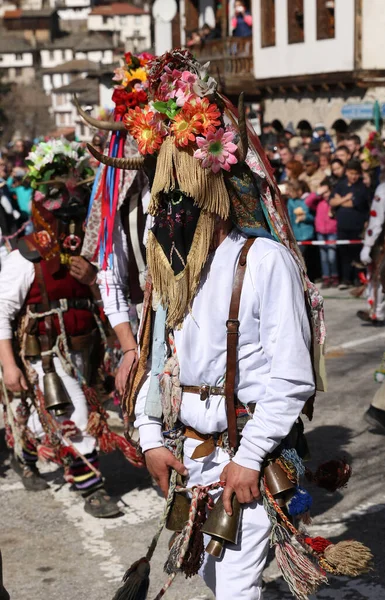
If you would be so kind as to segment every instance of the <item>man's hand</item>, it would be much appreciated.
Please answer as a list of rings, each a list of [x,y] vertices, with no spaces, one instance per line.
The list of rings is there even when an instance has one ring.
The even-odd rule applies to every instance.
[[[15,364],[10,366],[3,366],[3,375],[4,383],[7,389],[12,392],[20,392],[24,390],[26,391],[28,390],[28,386],[24,376],[21,370]]]
[[[89,262],[84,258],[80,256],[75,256],[71,258],[69,271],[71,275],[81,283],[89,286],[94,284],[96,280],[97,271],[95,267]]]
[[[226,483],[222,497],[225,510],[228,515],[231,516],[232,510],[231,500],[234,492],[240,504],[247,504],[260,497],[259,484],[259,471],[243,467],[231,461],[223,470],[219,481]]]
[[[188,471],[182,463],[174,457],[174,455],[167,449],[163,447],[147,450],[145,453],[145,459],[147,468],[151,475],[156,480],[162,491],[165,497],[167,497],[169,485],[169,472],[170,468],[174,468],[180,475],[184,476],[188,475]]]
[[[124,392],[126,386],[127,380],[136,364],[138,360],[137,352],[133,350],[126,353],[123,357],[116,374],[115,379],[115,386],[120,395],[122,396]]]

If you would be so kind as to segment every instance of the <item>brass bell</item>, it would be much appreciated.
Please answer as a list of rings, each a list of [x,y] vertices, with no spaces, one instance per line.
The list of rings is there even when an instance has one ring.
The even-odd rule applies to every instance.
[[[24,350],[25,355],[29,357],[33,357],[40,356],[41,353],[40,344],[37,336],[32,334],[27,334],[26,336],[25,347],[25,352]]]
[[[55,371],[51,371],[44,374],[43,382],[44,388],[44,401],[46,409],[54,412],[56,416],[61,416],[67,413],[68,411],[73,405],[66,389],[61,379]]]
[[[291,482],[286,474],[279,464],[274,461],[270,461],[264,469],[264,474],[267,487],[275,499],[279,506],[283,507],[289,498],[295,491],[295,484]]]
[[[225,541],[235,544],[237,544],[241,518],[241,507],[237,499],[234,493],[231,500],[232,506],[232,514],[230,517],[226,512],[223,505],[222,494],[211,511],[201,531],[212,536],[212,538],[206,548],[206,552],[212,556],[219,558],[222,554],[224,547]]]
[[[178,532],[182,531],[189,517],[190,506],[191,502],[186,493],[182,492],[175,492],[172,504],[168,513],[166,524],[166,528],[171,531]],[[184,486],[182,477],[178,474],[177,477],[176,482],[178,486]]]

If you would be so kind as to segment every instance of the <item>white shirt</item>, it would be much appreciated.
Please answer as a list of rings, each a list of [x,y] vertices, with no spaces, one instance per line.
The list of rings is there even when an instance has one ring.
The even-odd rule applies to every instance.
[[[105,269],[99,271],[97,282],[99,287],[103,303],[104,311],[110,322],[113,328],[122,323],[129,322],[129,314],[128,299],[129,295],[128,276],[128,263],[129,259],[126,235],[120,217],[120,213],[117,213],[114,224],[113,235],[113,247],[112,264]],[[150,196],[149,189],[147,185],[143,190],[141,200],[143,207],[143,213],[147,212]],[[152,224],[151,217],[147,214],[143,243],[146,244],[148,231]]]
[[[304,292],[297,266],[285,247],[271,240],[258,238],[249,251],[240,305],[239,319],[240,323],[236,393],[241,403],[256,403],[254,415],[244,428],[241,443],[234,459],[240,465],[259,470],[266,454],[272,451],[289,432],[300,413],[306,400],[314,393],[315,388],[310,353],[311,333],[304,300]],[[226,366],[226,327],[234,277],[240,253],[246,238],[235,230],[222,243],[209,259],[202,273],[202,283],[192,305],[192,310],[185,318],[181,329],[174,332],[176,349],[180,365],[180,380],[183,385],[223,385]],[[225,398],[213,395],[203,403],[196,394],[183,393],[179,420],[202,433],[222,432],[227,426]],[[148,380],[138,395],[135,425],[139,427],[141,447],[144,451],[162,445],[161,422],[143,415],[148,384]]]
[[[29,261],[21,255],[19,251],[15,250],[4,259],[0,273],[0,339],[13,339],[12,325],[12,321],[16,318],[26,299],[35,277],[35,271],[33,263]]]

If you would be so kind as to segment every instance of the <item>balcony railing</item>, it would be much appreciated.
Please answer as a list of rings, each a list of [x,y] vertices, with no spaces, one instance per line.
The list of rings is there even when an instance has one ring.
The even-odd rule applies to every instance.
[[[210,72],[214,77],[218,77],[227,88],[227,82],[234,77],[239,77],[244,81],[245,78],[254,80],[253,65],[253,47],[252,36],[248,37],[233,37],[209,40],[199,47],[191,48],[194,54],[201,63],[210,61]]]

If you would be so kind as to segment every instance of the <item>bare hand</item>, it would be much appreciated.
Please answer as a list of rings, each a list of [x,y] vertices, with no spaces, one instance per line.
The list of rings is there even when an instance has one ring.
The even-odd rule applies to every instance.
[[[115,386],[120,395],[122,396],[125,390],[127,380],[131,373],[138,360],[138,357],[136,351],[128,351],[123,357],[121,364],[120,364],[115,377]]]
[[[15,365],[13,366],[3,367],[3,377],[5,385],[8,390],[12,392],[20,392],[23,390],[28,391],[28,386],[24,376],[21,370]]]
[[[174,455],[167,449],[163,447],[147,450],[145,453],[145,459],[147,468],[151,475],[156,480],[162,491],[165,497],[167,497],[169,485],[170,468],[174,468],[180,475],[184,476],[188,475],[188,471],[182,463],[174,457]]]
[[[227,514],[231,517],[232,511],[231,501],[234,491],[240,504],[247,504],[260,497],[259,484],[259,479],[260,475],[259,471],[243,467],[231,461],[223,470],[219,481],[226,483],[223,494],[223,503]]]
[[[85,285],[91,285],[95,284],[97,271],[95,267],[89,262],[84,258],[80,256],[76,256],[71,258],[69,271],[71,275],[81,283]]]

